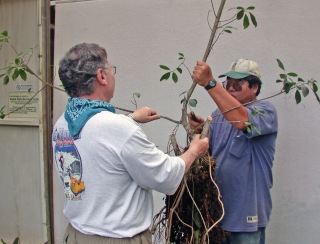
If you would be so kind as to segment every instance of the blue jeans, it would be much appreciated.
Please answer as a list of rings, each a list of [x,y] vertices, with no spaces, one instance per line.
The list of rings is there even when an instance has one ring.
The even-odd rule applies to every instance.
[[[254,232],[229,232],[229,234],[226,238],[222,243],[223,244],[265,244],[265,227],[261,228],[258,228],[258,231]]]

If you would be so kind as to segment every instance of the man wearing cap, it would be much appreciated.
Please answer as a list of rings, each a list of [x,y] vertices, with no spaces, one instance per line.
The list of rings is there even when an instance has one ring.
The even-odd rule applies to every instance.
[[[261,87],[261,74],[258,64],[252,60],[240,59],[232,64],[230,70],[218,77],[227,77],[222,85],[215,80],[209,66],[204,62],[198,61],[193,71],[192,77],[199,85],[204,87],[218,107],[212,114],[213,121],[210,127],[210,146],[209,151],[212,156],[216,158],[215,180],[219,187],[224,205],[225,215],[220,226],[226,231],[232,233],[226,239],[224,243],[237,244],[265,244],[265,229],[269,221],[272,205],[270,190],[272,186],[272,170],[278,126],[276,109],[270,102],[257,100]],[[194,128],[202,124],[203,120],[200,116],[189,116],[190,125]],[[254,125],[258,130],[253,129]]]

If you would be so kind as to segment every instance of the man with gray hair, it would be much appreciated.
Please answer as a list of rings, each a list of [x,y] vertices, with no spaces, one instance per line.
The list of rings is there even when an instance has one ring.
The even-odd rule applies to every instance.
[[[210,140],[209,153],[216,158],[215,180],[220,189],[225,211],[225,215],[221,223],[221,227],[230,234],[223,243],[228,244],[265,244],[265,229],[269,221],[272,205],[270,190],[272,186],[272,168],[275,151],[275,145],[278,129],[277,115],[275,107],[268,101],[256,100],[262,86],[260,69],[256,62],[245,59],[239,59],[231,65],[230,70],[218,77],[227,77],[222,85],[215,80],[209,65],[199,60],[193,71],[192,77],[199,85],[203,86],[218,107],[212,114],[213,119],[210,128]],[[191,113],[189,119],[191,126],[195,128],[202,124],[204,119]]]
[[[156,111],[147,107],[140,108],[128,116],[115,113],[115,109],[110,102],[114,94],[116,67],[110,64],[105,49],[96,44],[82,43],[71,48],[59,63],[59,76],[69,97],[65,111],[55,124],[52,137],[54,160],[58,174],[61,179],[65,195],[65,202],[63,212],[69,223],[64,236],[63,243],[74,244],[91,243],[126,243],[130,244],[151,243],[151,235],[149,228],[152,223],[153,209],[152,189],[169,195],[175,193],[185,173],[196,159],[204,155],[208,149],[208,138],[202,139],[197,135],[190,144],[188,150],[178,157],[171,157],[161,151],[151,142],[147,138],[138,123],[149,122],[160,118]]]

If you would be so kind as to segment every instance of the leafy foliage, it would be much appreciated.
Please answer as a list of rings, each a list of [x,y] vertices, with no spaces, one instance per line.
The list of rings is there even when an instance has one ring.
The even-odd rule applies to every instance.
[[[318,89],[318,84],[316,80],[312,79],[310,79],[306,81],[297,74],[298,73],[292,72],[286,72],[285,67],[283,63],[280,59],[276,59],[279,67],[283,72],[279,74],[280,79],[275,80],[278,83],[282,83],[283,85],[282,91],[286,93],[287,94],[293,89],[295,89],[295,96],[296,104],[299,104],[302,100],[303,97],[307,97],[309,94],[311,89],[317,100],[320,104],[320,98],[318,94],[317,95]]]
[[[243,28],[246,29],[252,24],[255,27],[257,27],[257,21],[255,16],[252,11],[256,9],[255,8],[254,6],[250,6],[246,8],[242,7],[243,6],[239,6],[235,9],[238,11],[234,18],[232,18],[229,22],[229,23],[234,21],[235,20],[242,21]],[[230,34],[233,32],[231,31],[236,29],[237,28],[228,25],[223,28],[223,32],[225,32]],[[251,24],[250,22],[251,20]]]
[[[178,76],[178,74],[182,74],[183,72],[181,66],[184,66],[185,58],[184,54],[182,53],[178,53],[179,57],[178,60],[181,60],[180,64],[175,68],[171,70],[168,66],[164,65],[159,65],[160,68],[166,71],[162,76],[161,75],[160,81],[167,80],[171,77],[174,83],[177,83],[179,79]],[[196,107],[197,103],[197,100],[195,99],[189,99],[188,104],[192,107]],[[185,102],[186,98],[185,93],[186,95],[186,91],[182,93],[178,96],[183,96],[183,99],[181,100],[181,104]]]
[[[36,76],[33,72],[28,66],[28,64],[33,54],[36,47],[32,48],[30,48],[29,52],[22,52],[18,53],[10,41],[10,37],[8,33],[8,31],[4,30],[5,31],[0,31],[0,51],[4,44],[5,44],[9,45],[14,52],[15,54],[15,58],[4,67],[0,67],[0,77],[3,81],[4,86],[5,85],[9,84],[10,81],[15,81],[19,78],[20,78],[24,81],[26,81],[28,77],[27,73],[28,74],[34,75]],[[5,106],[0,109],[0,119],[3,119],[6,115],[4,111]],[[29,91],[30,93],[30,88]]]
[[[182,61],[179,65],[179,66],[174,69],[172,71],[168,66],[164,65],[159,65],[161,69],[166,70],[164,71],[168,71],[162,75],[160,79],[160,81],[167,80],[171,77],[175,84],[176,83],[178,82],[178,77],[177,73],[182,74],[183,71],[181,67],[180,66],[182,66],[185,60],[184,54],[183,53],[179,53],[179,60],[183,60]]]
[[[251,19],[251,23],[256,27],[257,27],[257,22],[254,14],[251,12],[249,12],[255,9],[255,7],[253,6],[248,7],[245,9],[244,7],[240,7],[240,6],[236,8],[239,10],[236,17],[238,21],[239,20],[243,19],[243,25],[244,29],[248,28],[250,25],[250,21]]]
[[[3,84],[6,85],[12,80],[15,81],[19,77],[26,82],[27,78],[27,73],[32,74],[34,73],[28,68],[28,63],[34,51],[34,48],[30,48],[30,51],[25,53],[25,52],[18,53],[12,46],[10,42],[10,35],[9,37],[7,30],[0,32],[0,48],[5,43],[9,44],[12,48],[16,54],[16,56],[13,61],[8,63],[8,64],[5,68],[1,68],[0,71],[0,78],[4,77],[3,78]]]

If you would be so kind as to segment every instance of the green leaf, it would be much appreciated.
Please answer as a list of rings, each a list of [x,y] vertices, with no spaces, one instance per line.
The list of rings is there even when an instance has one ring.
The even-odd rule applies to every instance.
[[[182,69],[181,68],[177,68],[177,70],[181,75],[182,73]]]
[[[314,94],[316,97],[318,102],[320,103],[320,98],[316,92],[314,92]]]
[[[244,122],[245,126],[246,124],[247,126],[246,130],[248,134],[252,134],[252,131],[250,127],[251,127],[251,123],[249,122]]]
[[[185,96],[181,101],[181,104],[184,103],[185,99],[186,100]]]
[[[297,89],[295,93],[295,99],[297,104],[299,104],[301,101],[301,95],[299,90]]]
[[[309,88],[308,87],[303,85],[302,88],[302,93],[305,98],[309,93]]]
[[[248,16],[246,15],[245,14],[243,21],[243,23],[244,29],[248,28],[249,24],[250,25]]]
[[[15,69],[13,75],[12,76],[12,80],[16,81],[15,80],[19,77],[19,69]]]
[[[261,134],[261,133],[255,125],[251,124],[251,126],[260,136]]]
[[[290,90],[294,84],[289,82],[286,82],[284,88],[286,94],[288,94]]]
[[[286,79],[287,78],[286,74],[281,74],[279,75],[281,79]]]
[[[170,68],[164,65],[159,65],[161,69],[168,70],[170,70]]]
[[[228,33],[232,33],[231,30],[227,29],[224,29],[224,32]]]
[[[284,82],[282,80],[278,79],[277,78],[276,83],[279,83]]]
[[[318,91],[318,87],[316,83],[314,81],[313,86],[313,91],[316,92]]]
[[[238,6],[237,9],[240,10],[244,10],[244,7]]]
[[[299,76],[298,81],[301,82],[306,82],[301,78]]]
[[[285,70],[283,63],[278,59],[276,59],[279,67],[283,70]]]
[[[255,115],[254,116],[258,114],[264,118],[265,118],[265,111],[261,109],[258,108],[260,107],[253,106],[253,110],[254,109],[251,113],[253,114],[251,115]]]
[[[192,107],[196,107],[197,104],[197,100],[195,99],[190,99],[189,101],[189,105]]]
[[[20,69],[19,72],[20,77],[25,81],[26,81],[27,77],[27,76],[26,72],[22,69]]]
[[[176,84],[178,80],[178,77],[176,73],[174,72],[172,72],[172,79]]]
[[[254,6],[250,6],[246,9],[249,10],[254,10],[256,8]]]
[[[237,20],[238,20],[242,19],[244,14],[244,10],[240,10],[237,14]]]
[[[9,77],[7,74],[4,78],[3,84],[6,85],[9,83]]]
[[[179,56],[184,57],[184,54],[183,53],[179,53],[178,52]]]
[[[138,98],[140,98],[141,94],[139,93],[134,93],[132,94]]]
[[[160,79],[160,81],[164,80],[168,80],[168,79],[170,76],[170,72],[168,72],[164,74]]]
[[[15,70],[15,67],[10,66],[12,67],[7,68],[7,74],[10,74],[11,73],[14,68]]]
[[[6,30],[0,33],[0,42],[8,42],[9,40],[8,32]]]
[[[15,60],[15,64],[18,65],[22,62],[21,61],[20,58],[16,58]]]
[[[251,21],[256,28],[257,26],[257,22],[255,17],[251,12],[250,15]]]
[[[286,75],[293,77],[297,77],[298,75],[298,74],[291,72],[290,72]]]
[[[8,31],[6,30],[4,30],[1,34],[4,36],[8,37]]]
[[[255,125],[249,122],[244,122],[245,125],[247,125],[247,129],[246,129],[249,134],[252,134],[252,130],[255,130],[260,136],[261,134],[261,133]]]
[[[13,244],[19,244],[20,242],[19,237],[18,237],[14,240]]]

